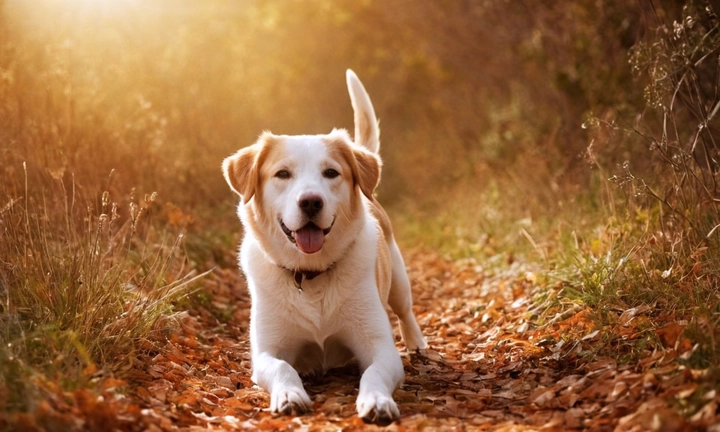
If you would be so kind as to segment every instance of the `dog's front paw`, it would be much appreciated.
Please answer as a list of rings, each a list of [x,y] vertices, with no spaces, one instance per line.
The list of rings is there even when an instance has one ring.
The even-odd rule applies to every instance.
[[[393,421],[399,419],[400,414],[396,404],[392,398],[382,394],[376,393],[371,393],[358,396],[357,403],[357,409],[359,417],[366,423],[373,423],[381,425],[385,425],[389,424]]]
[[[309,412],[312,403],[306,392],[302,389],[282,389],[271,394],[271,400],[270,409],[273,414],[294,415],[300,415]]]

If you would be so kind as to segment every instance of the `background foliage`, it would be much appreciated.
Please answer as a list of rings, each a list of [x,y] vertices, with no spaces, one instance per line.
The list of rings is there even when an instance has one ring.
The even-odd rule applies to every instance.
[[[41,6],[8,1],[3,10],[4,115],[7,139],[16,139],[19,147],[9,155],[17,160],[35,160],[58,175],[70,172],[95,178],[121,166],[124,182],[153,190],[173,179],[175,200],[224,200],[226,189],[215,172],[217,160],[230,151],[252,142],[264,128],[281,133],[323,133],[335,126],[353,126],[342,73],[348,67],[356,70],[369,88],[383,122],[384,153],[388,166],[384,192],[390,198],[418,199],[459,182],[489,181],[488,166],[506,170],[515,162],[536,163],[542,176],[557,182],[583,162],[578,156],[590,140],[580,126],[590,111],[599,114],[615,105],[619,88],[635,94],[620,99],[638,103],[643,93],[631,82],[626,52],[644,31],[651,12],[608,2],[576,2],[562,6],[549,3],[541,7],[521,2],[428,2],[421,5],[402,0],[381,6],[373,2],[225,2],[160,1],[148,6],[129,1],[114,5],[78,0],[73,4],[48,0]]]

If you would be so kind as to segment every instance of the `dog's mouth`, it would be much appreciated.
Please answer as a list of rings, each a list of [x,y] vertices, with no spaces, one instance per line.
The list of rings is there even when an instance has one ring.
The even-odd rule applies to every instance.
[[[297,246],[303,253],[312,254],[317,252],[322,249],[325,237],[332,229],[335,220],[333,218],[333,221],[329,227],[324,229],[320,228],[315,223],[310,222],[301,228],[295,231],[290,230],[283,222],[282,220],[279,221],[282,230],[289,240]]]

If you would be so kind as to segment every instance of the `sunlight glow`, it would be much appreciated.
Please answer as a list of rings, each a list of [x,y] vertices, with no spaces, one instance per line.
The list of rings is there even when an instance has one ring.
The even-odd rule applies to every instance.
[[[117,23],[123,20],[139,15],[147,10],[150,3],[139,0],[39,0],[30,2],[25,0],[7,0],[5,7],[8,15],[15,24],[26,30],[37,31],[56,30],[67,26],[104,25],[110,23]]]
[[[91,15],[96,14],[109,15],[123,12],[130,8],[135,9],[144,3],[139,0],[56,0],[53,3],[63,6],[69,10],[74,10],[81,14]]]

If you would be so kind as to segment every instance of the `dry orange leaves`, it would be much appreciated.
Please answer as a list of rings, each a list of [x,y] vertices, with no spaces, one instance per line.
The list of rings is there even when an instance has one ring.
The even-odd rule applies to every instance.
[[[673,321],[656,332],[661,344],[638,361],[618,365],[617,359],[596,357],[590,348],[611,330],[621,340],[635,337],[646,310],[638,308],[620,313],[615,329],[598,329],[593,323],[590,310],[580,307],[547,318],[548,311],[539,310],[533,297],[542,291],[534,274],[516,262],[504,271],[489,272],[473,260],[450,261],[428,252],[415,252],[407,260],[414,291],[415,311],[432,348],[422,353],[402,354],[407,378],[395,394],[403,418],[386,428],[393,430],[538,430],[694,430],[718,423],[718,393],[702,387],[703,373],[682,367],[677,358],[691,349],[682,335],[685,325]],[[26,430],[125,430],[130,431],[209,430],[364,430],[378,427],[365,425],[354,414],[359,374],[353,367],[306,378],[306,387],[314,403],[312,414],[296,418],[287,416],[273,417],[268,411],[268,394],[252,384],[247,332],[249,303],[242,279],[235,268],[216,271],[205,283],[211,300],[206,306],[197,306],[180,316],[164,341],[148,345],[125,380],[110,378],[98,381],[96,391],[80,390],[68,394],[51,387],[34,413],[4,419],[5,425]],[[689,399],[702,408],[687,413]],[[405,351],[398,336],[398,348]]]

